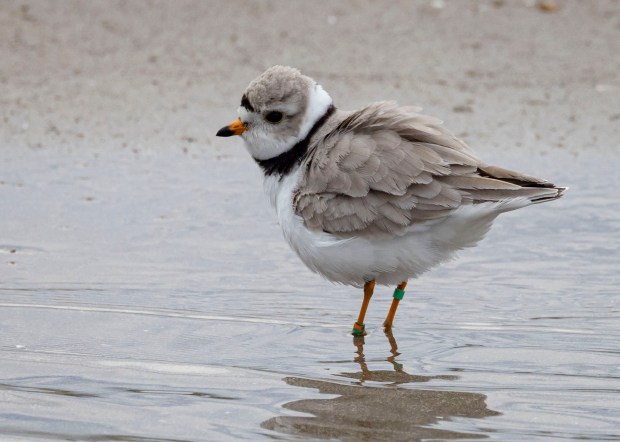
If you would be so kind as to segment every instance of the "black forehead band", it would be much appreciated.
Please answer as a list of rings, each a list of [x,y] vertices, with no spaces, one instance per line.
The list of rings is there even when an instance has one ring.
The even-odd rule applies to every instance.
[[[255,109],[254,109],[246,95],[245,93],[242,97],[241,102],[241,106],[245,108],[249,111],[251,112],[255,112]]]

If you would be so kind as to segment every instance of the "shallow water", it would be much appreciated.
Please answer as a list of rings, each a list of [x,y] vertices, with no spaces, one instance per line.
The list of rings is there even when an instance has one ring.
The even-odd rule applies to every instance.
[[[306,270],[285,244],[261,190],[259,172],[238,145],[223,151],[117,151],[6,150],[1,153],[0,207],[0,434],[12,440],[198,440],[326,438],[377,440],[487,438],[495,440],[619,439],[620,435],[620,307],[618,303],[620,232],[620,155],[608,152],[578,156],[555,150],[546,155],[495,153],[483,155],[488,161],[544,176],[572,188],[562,200],[503,215],[480,246],[463,252],[460,258],[412,282],[398,312],[393,335],[385,335],[380,325],[389,307],[391,288],[378,287],[367,316],[368,336],[355,340],[348,334],[362,300],[359,290],[332,285]]]

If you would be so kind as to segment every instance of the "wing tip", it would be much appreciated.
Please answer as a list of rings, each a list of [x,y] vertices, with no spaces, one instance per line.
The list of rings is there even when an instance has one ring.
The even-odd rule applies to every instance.
[[[565,192],[569,189],[569,187],[565,187],[555,186],[552,188],[557,191],[555,198],[556,199],[562,197]]]
[[[569,189],[569,187],[565,187],[553,186],[550,190],[556,190],[555,194],[549,195],[550,194],[543,195],[537,198],[535,197],[531,199],[532,203],[540,203],[555,200],[561,198],[565,192]]]

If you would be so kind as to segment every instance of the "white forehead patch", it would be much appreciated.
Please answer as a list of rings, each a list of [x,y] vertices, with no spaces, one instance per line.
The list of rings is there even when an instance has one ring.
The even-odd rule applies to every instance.
[[[237,112],[241,121],[244,122],[248,121],[250,118],[251,112],[247,110],[244,106],[239,106],[237,110]]]

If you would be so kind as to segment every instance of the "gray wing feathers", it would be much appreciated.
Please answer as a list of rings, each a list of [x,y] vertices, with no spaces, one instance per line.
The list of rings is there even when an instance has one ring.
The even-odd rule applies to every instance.
[[[480,165],[479,168],[482,175],[492,177],[524,186],[530,186],[534,185],[542,187],[554,187],[554,185],[545,180],[517,172],[497,166],[485,165]]]
[[[305,173],[294,197],[294,209],[303,219],[308,228],[348,236],[360,234],[404,234],[407,228],[413,224],[446,217],[461,205],[523,197],[534,201],[558,197],[561,192],[546,181],[494,166],[482,165],[467,146],[448,132],[437,119],[419,114],[413,108],[400,108],[392,103],[376,103],[346,117],[332,131],[313,146],[303,165]]]

